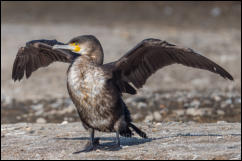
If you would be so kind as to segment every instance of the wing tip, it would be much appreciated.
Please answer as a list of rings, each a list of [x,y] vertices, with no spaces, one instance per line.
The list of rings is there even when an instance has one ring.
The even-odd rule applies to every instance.
[[[219,74],[225,79],[227,79],[233,81],[234,81],[234,79],[232,75],[227,72],[228,71],[222,70],[224,71],[217,74]],[[222,67],[222,69],[223,69],[223,68]]]
[[[229,74],[227,77],[229,80],[234,81],[234,78]]]
[[[12,75],[12,79],[15,83],[18,79],[19,82],[20,80],[16,75]]]
[[[224,69],[221,67],[219,67],[223,70],[220,71],[220,75],[226,79],[228,79],[232,81],[234,81],[234,79],[232,75]]]
[[[19,81],[24,77],[22,76],[15,75],[11,77],[13,78],[12,79],[14,82]]]

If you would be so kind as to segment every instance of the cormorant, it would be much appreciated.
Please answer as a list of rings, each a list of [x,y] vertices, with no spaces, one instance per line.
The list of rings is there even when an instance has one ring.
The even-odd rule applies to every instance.
[[[99,41],[95,36],[89,35],[84,35],[73,38],[66,44],[53,40],[33,40],[26,43],[26,46],[19,49],[13,65],[12,78],[14,81],[22,79],[25,72],[26,78],[30,77],[32,72],[36,71],[38,68],[47,66],[53,62],[57,61],[69,63],[70,65],[67,72],[67,86],[69,94],[76,107],[84,128],[90,132],[90,140],[82,152],[87,152],[95,149],[99,141],[98,138],[94,139],[94,130],[105,132],[116,132],[116,147],[120,147],[119,135],[129,137],[133,135],[131,129],[143,138],[147,137],[145,133],[135,126],[132,122],[129,111],[122,98],[122,93],[136,94],[136,89],[141,88],[145,83],[149,76],[161,68],[175,63],[182,64],[186,66],[208,70],[221,76],[228,79],[233,80],[233,77],[224,69],[212,61],[189,48],[180,47],[162,40],[150,38],[142,41],[129,51],[122,57],[116,61],[107,64],[103,64],[104,55],[102,47]]]

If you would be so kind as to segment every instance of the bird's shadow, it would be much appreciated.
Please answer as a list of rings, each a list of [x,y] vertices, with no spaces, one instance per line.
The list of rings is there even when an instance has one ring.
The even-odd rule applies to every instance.
[[[172,138],[181,137],[199,137],[203,136],[214,137],[224,136],[221,134],[212,134],[190,133],[179,133],[177,134],[171,135],[159,137],[141,138],[134,137],[128,138],[124,137],[120,137],[120,145],[123,146],[133,146],[137,145],[142,144],[153,141],[154,140],[159,140]],[[114,137],[97,137],[102,141],[111,141],[109,142],[105,142],[100,144],[100,146],[104,147],[108,147],[112,145],[115,141],[116,138]],[[62,140],[85,140],[87,141],[91,138],[87,137],[78,137],[70,138],[65,137],[61,138],[55,138],[53,139]],[[242,135],[240,134],[229,134],[232,135]]]
[[[143,144],[147,142],[150,142],[154,139],[152,138],[142,138],[132,137],[128,138],[124,137],[120,137],[120,145],[123,146],[131,146],[136,145]],[[106,142],[99,144],[102,146],[109,146],[113,145],[113,144],[115,141],[116,137],[96,137],[101,141],[108,141],[110,142]],[[62,140],[85,140],[87,141],[91,139],[88,137],[80,137],[68,138],[64,137],[62,138],[55,138],[53,139]]]

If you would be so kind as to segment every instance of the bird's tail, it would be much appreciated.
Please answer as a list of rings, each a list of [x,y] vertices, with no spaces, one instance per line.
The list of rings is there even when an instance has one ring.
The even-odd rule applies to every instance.
[[[143,138],[147,138],[147,137],[146,133],[141,130],[133,124],[131,123],[129,123],[129,127],[131,127],[139,136]]]
[[[124,137],[131,137],[133,134],[131,130],[130,131],[129,127],[126,127],[126,129],[121,131],[120,132],[119,134]]]
[[[120,99],[122,105],[124,109],[125,120],[127,124],[127,128],[126,126],[125,130],[121,131],[120,134],[121,136],[130,137],[133,135],[133,134],[129,127],[131,127],[140,137],[147,138],[147,135],[137,127],[133,124],[131,122],[132,120],[130,116],[130,113],[127,107],[123,101],[124,100]]]

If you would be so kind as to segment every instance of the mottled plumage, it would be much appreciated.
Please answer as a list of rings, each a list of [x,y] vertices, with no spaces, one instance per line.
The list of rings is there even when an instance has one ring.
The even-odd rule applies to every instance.
[[[116,132],[117,142],[119,148],[119,134],[123,136],[129,137],[133,135],[132,130],[133,130],[142,137],[147,138],[146,134],[134,125],[133,126],[129,111],[122,99],[122,93],[136,94],[136,90],[133,86],[137,88],[141,88],[152,74],[162,67],[176,63],[191,67],[208,70],[231,80],[234,78],[224,69],[212,61],[188,48],[183,48],[158,39],[148,39],[144,40],[117,61],[106,64],[103,64],[103,50],[101,44],[94,36],[88,35],[84,35],[72,39],[66,44],[53,40],[36,40],[28,42],[25,47],[20,48],[16,57],[13,67],[12,78],[15,80],[21,80],[25,73],[27,78],[38,68],[47,66],[54,61],[58,61],[70,63],[67,74],[67,87],[70,96],[77,109],[79,115],[84,127],[90,132],[90,141],[83,151],[89,151],[95,149],[98,140],[94,138],[94,131],[97,130],[105,132]]]
[[[69,93],[76,106],[82,121],[86,126],[91,127],[97,130],[108,132],[113,132],[114,122],[116,122],[118,118],[119,113],[121,113],[118,105],[117,104],[120,95],[119,93],[112,83],[105,82],[109,79],[107,74],[103,71],[101,67],[92,62],[87,56],[81,56],[75,60],[75,61],[70,67],[68,71],[68,78],[67,85]],[[108,108],[110,110],[105,110]],[[99,98],[102,97],[102,99]]]

